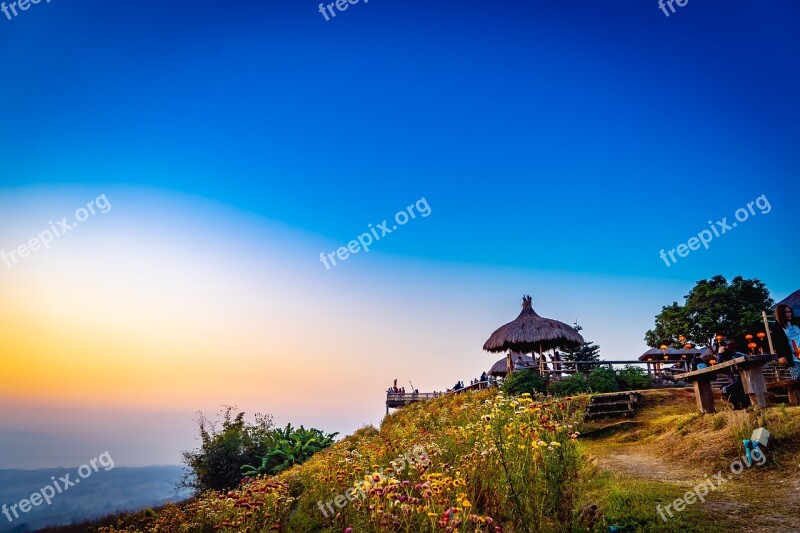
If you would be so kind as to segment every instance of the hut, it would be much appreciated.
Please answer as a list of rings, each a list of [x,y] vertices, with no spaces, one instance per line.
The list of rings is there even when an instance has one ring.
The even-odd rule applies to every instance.
[[[528,295],[523,297],[522,310],[516,319],[496,329],[485,343],[483,349],[491,353],[509,352],[506,358],[507,373],[513,373],[513,362],[511,352],[517,352],[525,354],[538,352],[540,356],[539,361],[543,361],[541,354],[548,350],[577,348],[584,342],[583,338],[574,328],[560,321],[541,317],[532,309],[532,297]],[[539,371],[544,371],[542,364]]]
[[[665,348],[667,349],[653,348],[648,350],[641,355],[637,360],[647,363],[648,374],[654,373],[657,375],[662,374],[668,367],[677,368],[683,371],[688,370],[691,360],[695,355],[699,355],[705,359],[714,354],[707,348],[694,348],[686,349]]]
[[[797,290],[776,305],[787,305],[792,308],[794,313],[795,317],[800,317],[800,290]]]
[[[503,357],[494,364],[487,373],[489,376],[496,377],[504,377],[508,374],[507,357]],[[523,354],[516,352],[509,353],[512,359],[512,364],[517,361],[518,357],[521,357],[523,362],[525,365],[533,368],[536,364],[536,360],[531,355]]]

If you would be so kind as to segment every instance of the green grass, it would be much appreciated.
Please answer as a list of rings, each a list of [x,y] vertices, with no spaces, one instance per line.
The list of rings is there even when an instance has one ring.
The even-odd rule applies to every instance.
[[[657,512],[658,504],[663,508],[686,494],[686,488],[653,480],[648,480],[624,478],[608,472],[598,472],[587,486],[587,494],[596,501],[603,512],[603,517],[596,527],[594,531],[609,531],[610,526],[616,526],[626,532],[640,531],[657,532],[684,532],[723,533],[732,529],[723,519],[709,516],[699,504],[688,506],[683,512],[677,513],[671,518],[665,513],[668,521],[664,521]]]

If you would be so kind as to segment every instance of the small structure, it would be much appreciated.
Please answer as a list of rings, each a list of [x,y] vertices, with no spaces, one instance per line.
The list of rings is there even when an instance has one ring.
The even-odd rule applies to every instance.
[[[775,307],[778,305],[787,305],[792,308],[794,313],[795,317],[800,317],[800,290],[797,290],[790,295],[786,298],[778,303],[772,310],[774,312]]]
[[[672,348],[661,349],[657,348],[652,348],[643,353],[637,360],[647,364],[647,368],[648,374],[662,375],[672,369],[679,369],[683,372],[688,372],[692,358],[696,355],[700,355],[704,359],[714,354],[707,348],[678,349]]]
[[[487,373],[489,376],[505,378],[507,374],[507,357],[504,357],[496,362]],[[512,364],[515,364],[520,356],[524,364],[528,367],[534,368],[536,364],[532,355],[517,353],[519,352],[513,352],[508,354],[512,359]]]
[[[416,402],[430,400],[444,396],[445,393],[439,392],[424,393],[412,392],[401,393],[387,392],[386,407],[386,414],[388,414],[391,407],[396,409]]]
[[[559,349],[574,349],[583,344],[584,340],[580,334],[574,328],[560,321],[541,317],[532,309],[532,297],[528,295],[523,297],[522,310],[515,320],[506,324],[495,330],[483,346],[484,350],[492,353],[509,352],[506,358],[507,374],[513,373],[513,360],[510,352],[531,353],[538,352],[541,366],[543,351]],[[545,370],[540,366],[540,371]]]

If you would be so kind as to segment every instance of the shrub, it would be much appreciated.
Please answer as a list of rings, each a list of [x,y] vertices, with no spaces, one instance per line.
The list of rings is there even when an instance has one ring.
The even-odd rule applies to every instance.
[[[273,430],[273,436],[275,440],[274,446],[262,459],[260,464],[256,466],[249,464],[240,467],[246,476],[268,475],[276,474],[296,464],[301,464],[307,460],[316,453],[328,447],[333,443],[337,433],[327,435],[317,429],[306,430],[302,425],[299,429],[292,428],[291,424],[287,424],[286,428],[282,430]]]
[[[617,379],[622,390],[637,390],[649,387],[651,380],[649,375],[640,367],[631,365],[627,365],[617,373]]]
[[[273,448],[274,442],[272,417],[256,415],[255,423],[250,423],[244,420],[244,412],[233,415],[234,407],[226,406],[223,412],[221,429],[216,422],[210,420],[201,413],[198,422],[201,444],[199,449],[182,452],[183,462],[193,471],[182,480],[181,486],[201,492],[207,490],[223,490],[232,488],[238,485],[242,477],[241,466],[259,462]]]
[[[513,373],[504,383],[503,389],[506,394],[518,396],[524,393],[545,393],[547,390],[547,380],[543,377],[534,369],[524,369]]]
[[[619,390],[616,373],[612,368],[598,367],[593,369],[589,375],[588,382],[592,392],[599,393],[615,392]]]
[[[180,487],[193,489],[199,492],[210,490],[227,490],[238,486],[244,476],[273,474],[305,461],[318,451],[328,447],[333,443],[336,433],[327,435],[317,429],[293,428],[290,424],[283,430],[274,428],[271,416],[256,415],[254,424],[245,421],[243,412],[233,416],[233,407],[227,406],[224,411],[221,427],[201,414],[198,421],[201,443],[200,449],[182,452],[183,461],[191,470],[180,483]]]
[[[552,382],[549,387],[549,390],[551,394],[562,396],[570,396],[588,392],[590,391],[589,383],[583,375],[578,373],[559,381]]]

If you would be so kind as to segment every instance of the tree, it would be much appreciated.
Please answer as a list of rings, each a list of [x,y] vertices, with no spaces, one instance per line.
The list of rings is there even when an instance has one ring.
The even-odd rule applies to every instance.
[[[561,355],[561,360],[573,362],[578,361],[597,361],[599,358],[599,351],[600,347],[590,341],[585,341],[582,345],[577,348],[569,350],[565,350]],[[576,322],[574,324],[574,329],[579,332],[584,329]],[[564,365],[565,370],[574,368],[574,365]],[[585,370],[585,365],[583,368],[578,368],[581,370]]]
[[[181,481],[180,486],[198,491],[231,489],[238,485],[242,477],[241,467],[250,464],[258,464],[275,446],[274,424],[270,416],[256,415],[254,424],[244,420],[245,413],[241,412],[234,416],[234,407],[226,406],[222,412],[223,418],[221,426],[200,413],[198,421],[201,444],[199,449],[182,452],[183,462],[193,471]]]
[[[761,311],[770,309],[774,304],[765,285],[759,279],[745,279],[740,276],[733,278],[729,284],[724,276],[719,275],[707,280],[700,280],[685,298],[685,303],[681,305],[676,302],[662,308],[661,313],[655,317],[655,327],[645,333],[645,342],[652,347],[658,347],[662,344],[681,347],[677,339],[682,335],[692,344],[705,346],[713,350],[715,335],[722,334],[729,340],[734,340],[739,348],[745,346],[744,335],[754,334],[763,328]]]

